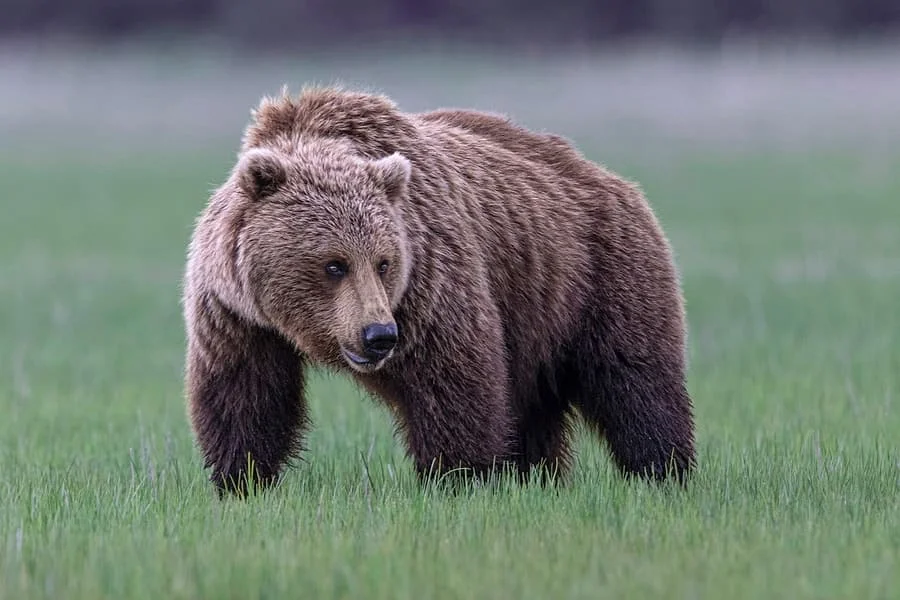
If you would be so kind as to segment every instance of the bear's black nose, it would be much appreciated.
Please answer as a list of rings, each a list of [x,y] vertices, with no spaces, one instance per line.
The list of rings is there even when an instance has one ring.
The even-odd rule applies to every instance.
[[[375,361],[381,360],[390,353],[395,346],[398,340],[397,329],[396,324],[392,323],[384,324],[374,323],[363,328],[362,336],[363,340],[363,348],[366,358]]]

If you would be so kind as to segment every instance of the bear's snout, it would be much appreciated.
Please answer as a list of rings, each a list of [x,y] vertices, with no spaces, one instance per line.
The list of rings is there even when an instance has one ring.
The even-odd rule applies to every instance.
[[[365,326],[362,331],[362,346],[365,357],[372,362],[378,362],[384,359],[393,350],[396,345],[398,340],[397,327],[395,323],[374,323]]]

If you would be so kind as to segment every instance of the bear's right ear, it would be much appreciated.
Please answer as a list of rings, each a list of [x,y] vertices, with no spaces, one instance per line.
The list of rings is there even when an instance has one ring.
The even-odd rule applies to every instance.
[[[287,168],[282,158],[275,151],[259,148],[255,148],[246,152],[241,158],[237,167],[238,183],[243,190],[251,199],[262,199],[275,193],[287,180]]]

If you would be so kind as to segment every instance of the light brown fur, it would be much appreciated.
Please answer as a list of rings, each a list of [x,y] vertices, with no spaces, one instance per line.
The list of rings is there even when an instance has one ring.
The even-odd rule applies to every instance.
[[[639,188],[584,158],[562,137],[526,131],[500,116],[457,109],[407,115],[382,96],[328,89],[308,89],[299,96],[264,99],[246,130],[238,164],[199,218],[191,244],[185,280],[185,317],[188,334],[186,382],[193,426],[213,478],[222,489],[246,480],[248,457],[254,461],[257,482],[269,483],[297,450],[307,421],[302,374],[311,363],[347,373],[393,408],[419,473],[464,466],[481,473],[509,462],[524,474],[541,465],[564,471],[569,463],[569,418],[577,411],[604,435],[622,472],[665,477],[670,466],[679,477],[692,468],[694,457],[691,403],[685,385],[683,300],[669,245]],[[375,365],[357,366],[344,352],[361,353],[360,330],[370,323],[396,323],[400,339],[388,357]],[[347,274],[336,279],[325,273],[330,260],[348,265]]]

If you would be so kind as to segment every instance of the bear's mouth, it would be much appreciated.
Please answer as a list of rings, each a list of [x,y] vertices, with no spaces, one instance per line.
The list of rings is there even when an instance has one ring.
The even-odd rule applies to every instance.
[[[379,359],[373,360],[360,355],[342,346],[340,347],[341,353],[350,366],[359,371],[364,372],[372,372],[376,370],[389,358],[390,354]]]
[[[341,349],[342,353],[347,360],[356,365],[363,366],[371,366],[375,364],[374,362],[355,353],[347,349],[342,347]]]

